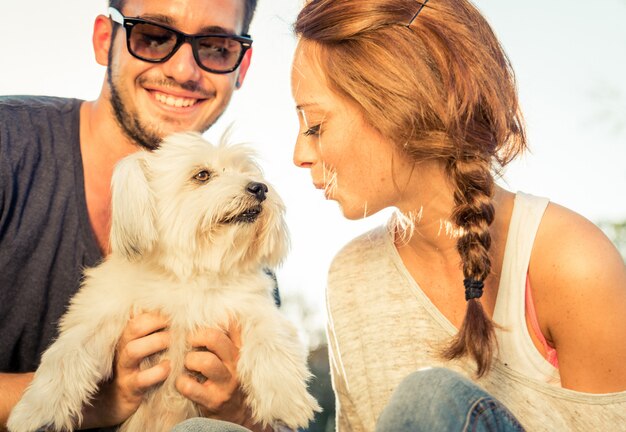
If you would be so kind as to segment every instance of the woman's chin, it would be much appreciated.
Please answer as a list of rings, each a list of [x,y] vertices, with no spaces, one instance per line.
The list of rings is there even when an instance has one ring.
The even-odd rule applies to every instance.
[[[352,206],[343,204],[339,201],[336,201],[344,217],[349,220],[358,220],[366,218],[376,213],[371,211],[365,206]]]

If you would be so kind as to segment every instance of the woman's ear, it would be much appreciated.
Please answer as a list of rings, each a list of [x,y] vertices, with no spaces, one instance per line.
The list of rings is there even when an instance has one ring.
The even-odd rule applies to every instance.
[[[96,61],[103,66],[107,66],[109,59],[109,53],[112,43],[112,34],[113,24],[109,17],[102,15],[98,15],[95,20],[92,38],[92,42]]]

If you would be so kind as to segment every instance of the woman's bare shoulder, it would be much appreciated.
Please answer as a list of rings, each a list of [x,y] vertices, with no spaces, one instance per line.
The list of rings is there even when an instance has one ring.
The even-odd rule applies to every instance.
[[[582,216],[564,207],[551,203],[546,210],[538,231],[531,258],[529,273],[538,317],[545,336],[553,342],[557,349],[563,386],[582,391],[599,392],[626,390],[626,266],[617,249],[600,229]]]
[[[573,211],[557,204],[550,203],[547,208],[538,230],[534,245],[530,264],[533,276],[555,286],[568,285],[572,284],[578,286],[608,282],[612,285],[618,282],[626,283],[626,270],[623,260],[615,246],[599,228],[587,219]],[[626,285],[620,289],[626,296]]]

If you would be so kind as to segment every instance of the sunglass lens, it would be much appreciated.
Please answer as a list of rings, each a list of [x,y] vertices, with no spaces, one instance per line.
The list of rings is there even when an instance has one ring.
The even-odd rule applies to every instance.
[[[131,34],[130,47],[133,53],[138,56],[150,60],[161,60],[170,54],[176,45],[177,37],[175,33],[167,29],[154,25],[143,23],[135,24]]]
[[[211,70],[218,71],[226,71],[235,67],[241,55],[242,49],[242,45],[237,41],[224,37],[204,37],[198,40],[198,56],[203,66]]]

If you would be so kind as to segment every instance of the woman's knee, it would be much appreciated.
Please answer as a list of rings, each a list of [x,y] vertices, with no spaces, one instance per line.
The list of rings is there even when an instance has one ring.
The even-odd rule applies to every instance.
[[[223,421],[204,418],[191,418],[180,423],[173,428],[170,432],[250,432],[249,430],[236,424]]]
[[[378,420],[377,431],[388,431],[409,430],[413,431],[446,430],[461,430],[476,401],[483,400],[491,400],[491,396],[467,378],[456,372],[443,368],[431,368],[418,371],[409,375],[399,384]]]
[[[433,367],[419,370],[410,374],[402,380],[398,388],[403,387],[427,386],[440,385],[449,385],[454,384],[460,381],[465,381],[472,382],[460,374],[452,370],[441,367]]]
[[[458,393],[467,393],[467,392],[488,394],[475,384],[465,377],[458,373],[449,369],[443,368],[429,368],[414,372],[405,377],[394,392],[393,398],[400,399],[404,401],[419,399],[420,403],[427,399],[431,403],[447,405],[450,401],[457,399]]]

